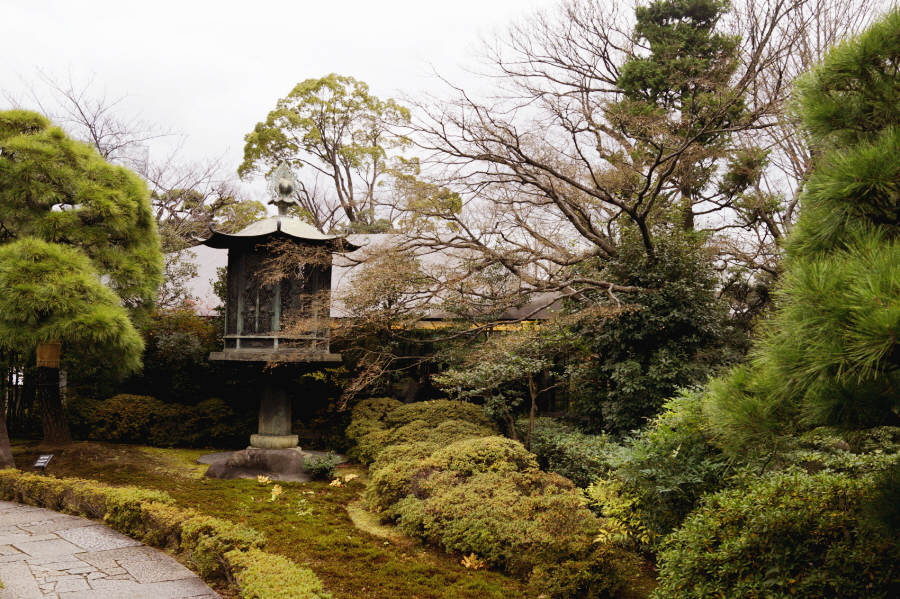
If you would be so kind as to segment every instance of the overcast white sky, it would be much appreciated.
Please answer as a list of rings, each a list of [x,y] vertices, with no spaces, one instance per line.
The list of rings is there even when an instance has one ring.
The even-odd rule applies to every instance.
[[[536,8],[555,4],[555,0],[457,0],[438,2],[398,0],[327,2],[267,0],[152,0],[140,3],[126,0],[5,0],[0,28],[0,89],[17,95],[24,88],[18,77],[35,80],[35,67],[65,76],[71,66],[78,80],[95,73],[98,92],[105,87],[110,97],[131,94],[123,109],[190,134],[185,149],[190,156],[217,155],[225,151],[236,166],[242,156],[243,138],[297,82],[335,72],[367,82],[374,94],[382,98],[440,88],[429,66],[455,80],[463,76],[458,65],[471,62],[471,50],[481,36]],[[0,107],[8,108],[6,100],[0,96]]]

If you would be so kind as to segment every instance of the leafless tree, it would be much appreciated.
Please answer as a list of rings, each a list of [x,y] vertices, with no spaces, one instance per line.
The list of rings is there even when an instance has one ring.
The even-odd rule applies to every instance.
[[[98,88],[95,73],[83,81],[79,81],[71,67],[65,75],[56,74],[40,69],[36,70],[36,81],[19,76],[26,92],[16,95],[4,90],[4,96],[15,107],[34,107],[66,130],[72,136],[93,146],[108,160],[120,162],[142,174],[146,174],[147,142],[180,134],[172,128],[161,126],[144,118],[124,113],[122,104],[130,96],[124,95],[111,97],[105,88]]]
[[[74,137],[92,146],[105,158],[139,172],[147,182],[166,257],[164,285],[159,294],[159,306],[174,307],[191,298],[186,282],[197,274],[189,248],[198,244],[197,238],[212,225],[225,232],[239,229],[266,215],[266,207],[249,199],[234,171],[223,155],[200,159],[185,159],[183,150],[186,136],[170,127],[161,126],[138,116],[129,115],[122,106],[128,95],[111,97],[96,81],[96,74],[81,82],[70,69],[64,76],[38,70],[34,80],[22,79],[26,92],[17,96],[4,90],[7,100],[16,107],[38,109]],[[163,138],[176,139],[175,148],[160,157],[150,156],[148,143]]]
[[[736,39],[736,49],[711,60],[705,73],[687,73],[668,95],[663,91],[636,112],[635,95],[621,88],[626,63],[649,56],[652,49],[645,37],[635,34],[635,5],[597,0],[567,0],[554,9],[529,16],[485,43],[483,52],[485,93],[480,96],[449,84],[449,96],[413,101],[416,121],[412,137],[418,145],[432,189],[452,188],[462,200],[462,209],[437,202],[411,203],[409,246],[469,254],[470,273],[482,272],[489,265],[500,265],[530,292],[554,292],[585,298],[592,289],[610,299],[639,290],[607,276],[603,265],[620,258],[623,239],[636,238],[648,260],[656,259],[658,240],[676,229],[713,235],[709,246],[726,267],[735,263],[751,272],[777,272],[778,241],[790,227],[810,159],[788,110],[792,81],[835,42],[865,25],[876,3],[868,0],[742,0],[721,18],[714,30],[724,35],[721,47]]]

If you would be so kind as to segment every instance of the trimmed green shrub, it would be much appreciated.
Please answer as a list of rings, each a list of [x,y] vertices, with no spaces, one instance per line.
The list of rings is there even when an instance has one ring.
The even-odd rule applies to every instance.
[[[415,442],[432,442],[445,445],[461,439],[496,435],[496,428],[477,406],[464,402],[444,400],[401,405],[399,401],[381,398],[361,401],[353,410],[354,418],[346,432],[347,436],[354,444],[347,452],[348,457],[363,464],[372,464],[380,453],[385,447]]]
[[[128,531],[133,530],[134,519],[141,520],[136,514],[143,503],[166,504],[174,503],[172,499],[166,492],[129,487],[109,487],[89,480],[75,479],[60,479],[9,469],[0,470],[0,496],[12,501],[59,511],[66,511],[96,519],[103,519],[109,521],[111,526],[123,528]]]
[[[251,549],[245,552],[233,551],[224,556],[234,568],[234,576],[241,588],[241,596],[245,599],[328,599],[333,596],[324,590],[322,582],[310,569],[299,566],[283,556],[269,554],[256,549]]]
[[[401,401],[388,398],[373,398],[364,400],[356,404],[352,410],[352,417],[354,422],[366,420],[380,421],[384,419],[385,415],[404,405]]]
[[[356,441],[355,456],[373,463],[364,497],[368,508],[387,520],[394,520],[403,532],[443,546],[449,551],[462,551],[523,578],[535,575],[536,586],[549,596],[562,598],[567,589],[578,588],[594,597],[611,596],[621,588],[634,571],[635,557],[613,544],[595,548],[593,541],[600,529],[599,519],[587,509],[582,493],[568,480],[556,474],[539,471],[537,458],[516,441],[496,435],[496,428],[477,406],[460,401],[437,401],[403,405],[385,414],[382,422],[373,418],[388,402],[362,403],[347,435]]]
[[[194,406],[175,404],[166,404],[148,396],[121,394],[103,401],[76,397],[66,403],[66,410],[75,436],[95,440],[148,444],[162,447],[233,446],[250,433],[251,419],[235,413],[223,400],[216,398],[207,399]]]
[[[528,577],[536,566],[542,565],[547,573],[560,562],[573,558],[572,554],[590,544],[600,527],[599,521],[585,506],[581,495],[571,482],[553,473],[545,473],[535,469],[525,472],[496,471],[479,473],[463,481],[455,472],[434,472],[419,481],[413,494],[397,503],[398,527],[405,532],[440,544],[449,550],[474,553],[488,562],[516,575]],[[627,576],[624,571],[618,583],[611,580],[610,585],[620,588]]]
[[[143,443],[148,442],[150,423],[156,423],[156,417],[164,404],[153,397],[136,395],[120,394],[94,405],[95,412],[92,421],[92,429],[90,433],[90,438],[114,442]]]
[[[414,489],[413,481],[435,470],[431,461],[427,459],[409,459],[396,461],[387,464],[372,473],[365,492],[365,500],[368,507],[371,511],[381,514],[385,518],[395,518],[397,514],[396,506],[402,500],[413,493]]]
[[[551,599],[570,599],[574,597],[581,599],[611,599],[621,596],[621,590],[638,571],[639,563],[637,556],[609,543],[603,544],[591,542],[569,547],[571,556],[556,563],[541,563],[535,566],[530,582],[541,592],[541,596]]]
[[[409,443],[388,446],[378,453],[378,459],[370,465],[370,472],[374,473],[383,468],[388,467],[395,463],[402,461],[413,461],[423,459],[429,457],[436,451],[447,445],[424,441],[418,441]]]
[[[609,470],[608,456],[609,440],[604,435],[592,435],[586,434],[569,425],[550,418],[541,417],[536,419],[530,442],[530,451],[535,454],[542,469],[551,472],[555,472],[571,480],[579,487],[587,487],[599,475]],[[527,419],[516,422],[520,438],[526,438],[528,423]]]
[[[366,419],[354,419],[345,431],[348,438],[352,440],[358,440],[373,432],[383,431],[387,428],[381,421],[372,419],[364,418]]]
[[[434,453],[431,458],[436,467],[456,473],[463,476],[469,476],[484,472],[506,472],[535,470],[539,467],[535,456],[526,450],[521,443],[504,437],[494,436],[457,441]]]
[[[390,431],[385,428],[369,428],[367,432],[357,437],[350,436],[348,431],[348,438],[356,444],[348,450],[347,455],[349,458],[357,461],[362,464],[370,464],[376,459],[380,451],[385,447]]]
[[[417,441],[425,441],[431,432],[435,429],[434,425],[424,420],[415,420],[413,421],[391,429],[384,442],[387,446],[407,443]]]
[[[417,420],[423,420],[434,427],[447,420],[453,420],[464,421],[496,431],[495,427],[490,419],[479,406],[464,401],[444,400],[436,400],[402,405],[386,414],[383,420],[388,427],[397,428]]]
[[[195,566],[196,572],[205,578],[225,578],[229,569],[224,556],[232,551],[245,551],[262,547],[265,543],[264,535],[249,527],[224,521],[208,516],[195,516],[185,521],[181,527],[181,549],[186,555],[188,561]]]
[[[655,599],[679,599],[727,597],[779,599],[788,597],[862,599],[885,599],[900,596],[900,551],[893,537],[868,527],[860,519],[860,506],[872,492],[871,477],[854,478],[841,474],[824,472],[813,476],[793,468],[763,479],[748,478],[746,486],[723,491],[708,497],[667,540],[660,555],[660,585],[654,595]]]

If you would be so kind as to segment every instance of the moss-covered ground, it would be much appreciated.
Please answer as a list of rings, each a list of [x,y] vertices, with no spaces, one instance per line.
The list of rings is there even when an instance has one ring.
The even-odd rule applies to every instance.
[[[196,464],[196,458],[212,450],[184,450],[85,442],[78,442],[64,449],[53,450],[54,457],[47,469],[47,475],[87,478],[114,485],[130,485],[167,491],[183,507],[228,520],[246,524],[266,534],[268,551],[283,555],[314,570],[337,599],[377,598],[416,599],[474,599],[535,597],[522,583],[496,572],[468,570],[460,564],[461,556],[424,546],[379,524],[377,520],[359,507],[359,499],[365,484],[365,470],[354,467],[339,468],[339,475],[356,474],[360,477],[338,487],[323,483],[279,483],[285,492],[275,501],[270,501],[275,482],[265,486],[254,480],[217,480],[202,478],[207,466]],[[28,471],[38,455],[47,452],[33,443],[15,443],[14,452],[17,466]]]

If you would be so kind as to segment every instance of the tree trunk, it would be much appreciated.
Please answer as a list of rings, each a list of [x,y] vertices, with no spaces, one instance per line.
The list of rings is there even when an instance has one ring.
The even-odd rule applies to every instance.
[[[531,400],[531,406],[529,416],[529,423],[527,439],[527,450],[531,450],[532,435],[534,428],[536,413],[537,410],[536,401],[538,393],[537,389],[537,385],[532,374],[527,375],[529,392]]]
[[[0,380],[0,468],[15,468],[15,463],[12,454],[10,441],[6,424],[6,398],[12,395],[14,388],[12,382],[12,377],[8,376],[12,369],[8,368],[3,374],[2,380]],[[0,361],[4,364],[11,362],[5,352],[0,351]]]
[[[37,367],[38,375],[38,395],[44,434],[44,444],[54,446],[64,446],[72,443],[72,439],[62,407],[59,385],[59,368],[41,366]]]
[[[0,468],[16,468],[15,462],[12,454],[10,441],[7,430],[5,412],[5,403],[0,397]]]

